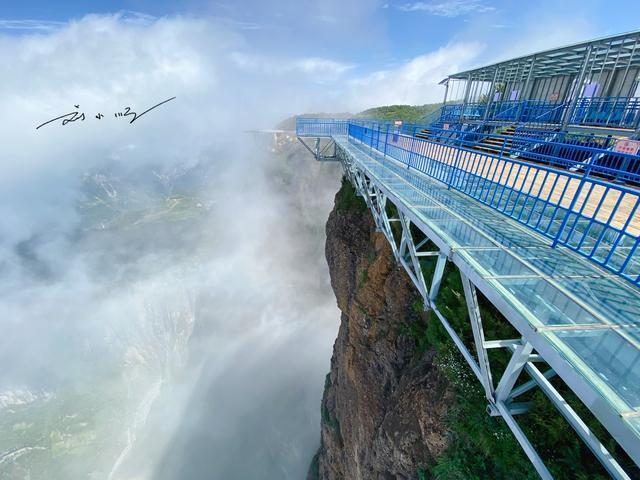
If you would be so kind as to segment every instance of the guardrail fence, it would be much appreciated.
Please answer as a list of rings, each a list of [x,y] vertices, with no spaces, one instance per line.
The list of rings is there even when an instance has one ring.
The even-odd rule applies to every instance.
[[[349,140],[361,143],[392,159],[431,177],[497,210],[549,238],[553,245],[565,245],[636,285],[640,285],[640,255],[636,255],[640,239],[640,190],[608,181],[603,177],[640,185],[640,157],[614,151],[610,148],[598,148],[576,144],[553,142],[538,138],[433,129],[419,137],[421,127],[362,120],[340,120],[330,126],[331,119],[298,119],[297,130],[298,136],[348,135]],[[489,148],[499,151],[488,151],[486,140],[490,137],[499,141]]]

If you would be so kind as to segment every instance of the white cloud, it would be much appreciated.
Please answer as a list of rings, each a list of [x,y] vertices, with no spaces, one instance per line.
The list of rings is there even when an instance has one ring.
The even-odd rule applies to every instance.
[[[35,31],[51,31],[60,28],[66,24],[65,22],[53,21],[46,21],[31,19],[22,19],[18,20],[0,19],[0,30],[12,30]]]
[[[237,67],[247,72],[271,75],[287,75],[293,73],[301,73],[313,77],[317,80],[335,80],[354,66],[347,64],[324,58],[315,57],[297,58],[284,58],[238,52],[234,52],[229,56]]]
[[[271,125],[298,108],[304,110],[307,97],[299,84],[287,89],[281,77],[269,78],[263,70],[249,76],[227,53],[245,46],[243,38],[229,28],[216,23],[188,18],[156,19],[137,17],[145,22],[129,22],[124,15],[90,15],[44,34],[11,36],[0,34],[0,56],[6,60],[0,65],[0,94],[6,114],[1,121],[0,138],[5,160],[0,178],[0,244],[17,242],[27,238],[36,230],[54,231],[65,223],[74,221],[70,181],[97,162],[116,159],[123,163],[139,164],[152,160],[170,162],[196,158],[209,148],[242,141],[237,134],[248,128]],[[344,71],[344,66],[328,60],[310,58],[287,63],[292,79]],[[114,114],[128,106],[139,112],[173,96],[177,98],[130,125],[114,118]],[[65,125],[51,124],[36,131],[36,125],[76,109],[86,113],[86,121]],[[99,112],[106,116],[99,121],[93,117]]]
[[[0,19],[0,30],[15,31],[23,31],[29,33],[38,32],[51,32],[63,28],[70,23],[61,21],[30,19]],[[140,12],[128,10],[122,10],[112,15],[116,18],[125,23],[148,26],[152,24],[158,17]]]
[[[484,3],[480,0],[443,0],[432,2],[421,2],[407,3],[402,5],[398,5],[398,8],[403,11],[410,12],[420,11],[434,16],[455,17],[472,14],[487,13],[494,12],[498,9]]]
[[[118,363],[120,351],[145,346],[171,357],[171,346],[153,340],[171,340],[172,319],[183,314],[192,317],[189,293],[203,291],[211,306],[199,311],[207,324],[197,341],[207,353],[207,363],[223,365],[231,378],[206,380],[201,392],[218,391],[249,399],[261,418],[272,418],[266,402],[238,392],[240,382],[261,378],[266,384],[259,399],[272,398],[302,377],[313,391],[308,404],[297,398],[293,407],[315,413],[338,316],[328,283],[316,301],[317,289],[301,289],[303,283],[326,278],[299,266],[312,256],[304,254],[302,232],[290,224],[289,204],[267,191],[262,154],[249,152],[252,137],[244,129],[272,124],[290,112],[304,111],[308,96],[300,80],[331,71],[345,71],[337,62],[316,58],[285,60],[289,73],[284,77],[259,70],[249,75],[227,53],[248,48],[244,37],[233,29],[214,21],[180,17],[158,18],[119,15],[90,15],[46,31],[33,30],[25,35],[0,35],[0,96],[5,114],[0,118],[0,142],[3,160],[0,175],[0,309],[0,361],[5,367],[0,375],[0,392],[16,383],[36,383],[43,375],[51,389],[104,361]],[[156,171],[173,171],[203,159],[216,164],[204,181],[216,216],[192,233],[207,253],[199,258],[199,249],[182,264],[173,259],[189,234],[175,234],[173,221],[146,235],[140,247],[118,249],[137,233],[86,231],[79,209],[103,200],[84,197],[81,182],[95,170],[112,172],[125,183],[131,170],[151,183]],[[204,402],[189,414],[212,413],[211,422],[226,442],[243,433],[244,412],[233,405],[225,409],[213,408]],[[304,427],[304,443],[294,437],[301,461],[284,450],[285,462],[271,462],[281,473],[295,461],[299,471],[289,477],[300,478],[317,443],[317,430]],[[128,105],[138,112],[174,95],[178,98],[131,124],[113,115]],[[58,121],[36,131],[35,126],[74,109],[75,104],[86,113],[86,120],[62,126]],[[182,403],[175,403],[160,424],[166,435],[165,420],[177,422],[192,393],[187,390]],[[331,185],[316,201],[324,219],[336,186]],[[108,431],[122,427],[122,439],[131,438],[124,423],[132,416],[122,411]],[[155,235],[172,239],[171,249],[154,253]],[[130,395],[132,404],[140,397],[126,385],[114,386],[113,395]],[[260,422],[276,436],[290,420]],[[251,376],[237,367],[248,360],[260,365]],[[282,351],[282,360],[273,363],[261,350]],[[146,191],[135,183],[130,198],[144,200]],[[291,346],[304,345],[308,361],[290,351]],[[299,367],[282,376],[280,364],[290,365],[293,358]],[[152,463],[155,458],[142,447],[140,456]],[[255,448],[274,449],[274,443],[266,441]],[[162,445],[158,445],[157,458],[167,457]],[[228,464],[237,469],[238,461],[228,454]],[[98,111],[106,116],[99,121],[93,117]],[[214,478],[230,478],[211,470]],[[125,185],[118,192],[128,200]],[[121,474],[113,478],[143,478]],[[105,464],[113,452],[104,451]],[[108,441],[115,450],[120,444]]]
[[[480,53],[484,48],[482,44],[472,42],[450,44],[435,51],[416,57],[394,69],[381,70],[359,78],[354,78],[348,82],[347,101],[350,107],[354,109],[363,109],[379,105],[402,104],[421,104],[441,101],[444,93],[443,87],[437,84],[449,74],[454,73],[467,67]]]

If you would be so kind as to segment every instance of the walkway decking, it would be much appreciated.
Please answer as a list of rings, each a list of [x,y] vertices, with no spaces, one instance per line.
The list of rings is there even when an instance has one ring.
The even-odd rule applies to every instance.
[[[445,145],[428,142],[416,142],[412,145],[411,137],[399,136],[397,143],[399,147],[409,150],[413,148],[415,152],[471,173],[481,172],[481,176],[499,184],[527,192],[529,196],[545,198],[566,208],[571,205],[581,182],[580,178],[564,176],[560,171],[545,176],[535,164],[531,166],[516,164],[492,155],[460,149]],[[607,222],[611,216],[610,225],[623,229],[638,200],[638,194],[622,194],[618,191],[610,191],[604,185],[593,182],[588,179],[574,205],[574,209],[603,222]],[[640,235],[640,216],[634,216],[627,227],[627,232],[634,235]]]

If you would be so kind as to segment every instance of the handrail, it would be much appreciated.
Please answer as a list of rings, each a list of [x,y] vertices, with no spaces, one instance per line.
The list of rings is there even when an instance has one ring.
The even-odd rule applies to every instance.
[[[517,155],[526,159],[543,162],[556,167],[569,169],[581,165],[586,158],[597,158],[599,162],[593,165],[593,173],[610,177],[618,181],[636,183],[640,184],[640,156],[627,154],[613,151],[609,146],[601,147],[571,143],[564,141],[553,141],[527,136],[531,133],[523,135],[506,135],[491,133],[481,133],[473,131],[455,130],[456,138],[452,137],[452,130],[445,129],[429,126],[429,137],[444,144],[451,144],[453,140],[462,141],[468,148],[487,147],[481,142],[489,138],[501,140],[504,144],[511,141],[511,147],[502,149],[500,154]],[[408,124],[403,126],[402,130],[407,133],[420,130],[421,126]],[[592,139],[605,140],[607,146],[611,140],[607,137],[575,136],[585,141]]]
[[[565,103],[561,103],[556,107],[551,110],[544,112],[538,116],[533,119],[534,121],[537,120],[546,115],[548,115],[557,110],[563,108],[565,108],[569,105]]]
[[[443,108],[448,105],[441,105],[440,107],[424,116],[422,119],[422,123],[432,124],[440,120],[442,114]]]
[[[554,101],[532,99],[499,101],[489,104],[481,102],[469,102],[463,105],[459,104],[444,105],[440,117],[440,121],[455,120],[479,120],[479,116],[468,113],[476,109],[481,113],[482,121],[490,122],[508,119],[512,121],[524,124],[533,124],[544,119],[548,123],[561,124],[563,120],[568,120],[573,124],[582,125],[615,127],[629,129],[637,129],[640,124],[640,97],[581,97],[576,100],[575,108],[571,113],[571,118],[567,119],[561,115],[555,116],[560,111],[567,109],[569,102],[563,102],[556,105]]]
[[[472,138],[485,134],[454,132],[457,137],[438,142],[438,136],[449,130],[432,129],[427,139],[414,136],[418,127],[398,126],[389,123],[358,119],[341,122],[334,130],[347,133],[338,133],[368,146],[455,189],[508,216],[549,238],[553,244],[564,245],[636,285],[640,285],[640,269],[636,253],[640,245],[640,191],[604,180],[593,175],[603,168],[592,162],[586,165],[578,161],[564,158],[559,162],[542,165],[512,158],[507,155],[503,144],[499,154],[476,150],[481,143]],[[543,141],[531,138],[533,142],[544,143],[558,155],[561,149],[586,152],[593,158],[600,153],[612,154],[609,150]],[[640,178],[640,157],[615,152],[622,157],[635,162],[636,173],[634,178]],[[319,133],[326,132],[326,119],[318,119]],[[585,169],[583,174],[565,170],[577,165]],[[310,134],[311,121],[306,120],[299,123]],[[514,140],[511,136],[486,134],[491,137]],[[539,154],[540,158],[552,158],[550,154]]]
[[[605,144],[601,147],[567,142],[566,138],[559,141],[551,141],[531,136],[530,131],[523,134],[507,135],[464,130],[446,129],[429,125],[403,124],[398,127],[391,122],[366,119],[338,120],[301,118],[301,123],[318,122],[319,126],[334,122],[340,124],[331,130],[324,126],[323,135],[338,134],[347,134],[347,123],[367,126],[374,128],[386,126],[393,131],[414,136],[422,130],[428,130],[429,139],[448,145],[454,144],[465,146],[471,149],[487,149],[483,141],[489,138],[500,140],[504,144],[499,155],[514,155],[564,169],[580,169],[584,167],[584,161],[588,158],[598,159],[592,166],[592,173],[606,176],[621,182],[640,184],[640,156],[613,151],[609,137],[584,136],[576,135],[577,141],[604,140]],[[506,147],[506,143],[510,143],[510,147]]]
[[[519,109],[520,105],[521,104],[516,104],[512,106],[503,111],[497,114],[492,118],[503,118],[505,117],[507,112],[511,112],[510,111],[515,109]]]
[[[349,123],[349,137],[361,142],[406,165],[428,175],[533,229],[551,239],[553,245],[560,244],[572,249],[636,285],[640,285],[640,275],[636,267],[628,269],[640,243],[640,221],[635,214],[640,206],[640,192],[590,176],[591,165],[583,175],[494,155],[485,154],[465,147],[464,142],[454,146],[445,146],[433,141],[401,134],[394,140],[387,130],[376,129]],[[552,193],[561,195],[554,200]]]

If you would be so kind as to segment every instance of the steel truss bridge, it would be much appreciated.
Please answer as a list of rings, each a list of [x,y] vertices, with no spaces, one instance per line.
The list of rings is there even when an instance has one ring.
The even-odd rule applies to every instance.
[[[631,478],[549,380],[557,375],[575,393],[636,464],[640,464],[640,254],[636,255],[640,222],[638,193],[632,188],[606,181],[586,171],[571,171],[571,162],[560,165],[532,163],[476,150],[468,143],[447,143],[445,138],[419,137],[383,123],[360,121],[298,118],[296,128],[297,137],[318,161],[341,161],[345,174],[366,202],[378,228],[387,238],[396,259],[404,268],[423,299],[425,308],[434,312],[483,387],[489,416],[502,416],[542,479],[553,477],[515,419],[529,409],[520,396],[539,387],[614,479]],[[475,345],[467,346],[438,307],[438,293],[446,263],[454,264],[460,272]],[[520,334],[517,338],[486,340],[477,297],[478,289]],[[508,349],[511,358],[503,373],[492,371],[488,353],[490,349]],[[436,269],[428,279],[419,261],[424,257],[436,257]],[[390,225],[396,221],[402,228],[398,242]]]

